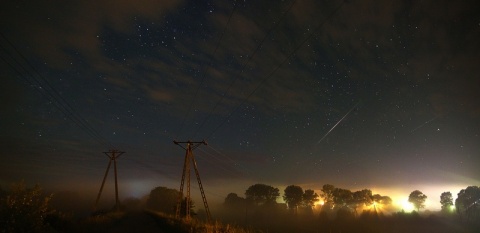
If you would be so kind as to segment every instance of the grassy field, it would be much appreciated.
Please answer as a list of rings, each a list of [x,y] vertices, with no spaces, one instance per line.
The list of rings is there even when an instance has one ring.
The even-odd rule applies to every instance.
[[[248,230],[227,224],[222,224],[219,222],[208,223],[195,219],[188,221],[176,219],[172,217],[159,212],[145,210],[143,211],[117,212],[112,212],[93,215],[83,219],[74,220],[66,218],[50,219],[51,222],[47,232],[81,232],[104,233],[114,232],[117,233],[140,232],[175,233],[260,233],[261,231]]]
[[[439,213],[420,215],[416,213],[397,213],[392,215],[374,214],[363,214],[357,217],[349,216],[329,216],[325,214],[300,215],[267,213],[263,214],[254,214],[246,220],[235,222],[240,218],[225,219],[209,223],[194,218],[191,220],[177,219],[171,216],[160,212],[139,209],[134,211],[108,212],[97,214],[75,219],[67,215],[55,215],[47,218],[48,224],[45,232],[82,232],[105,233],[114,232],[118,233],[137,232],[178,233],[258,233],[262,232],[269,233],[289,233],[293,232],[304,233],[346,233],[401,233],[405,232],[414,233],[480,233],[480,222],[462,219],[457,215],[443,215]]]
[[[204,233],[257,233],[262,232],[249,229],[244,229],[240,227],[227,224],[223,224],[219,222],[207,223],[196,219],[192,219],[188,221],[184,220],[179,220],[161,213],[157,212],[149,211],[145,211],[150,215],[156,219],[157,223],[165,229],[171,230],[167,232]]]

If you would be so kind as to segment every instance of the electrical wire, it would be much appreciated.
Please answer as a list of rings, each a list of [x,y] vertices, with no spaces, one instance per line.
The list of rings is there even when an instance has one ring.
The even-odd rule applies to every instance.
[[[42,95],[59,110],[65,115],[65,117],[71,120],[99,143],[104,146],[108,146],[114,148],[112,144],[108,140],[103,137],[90,125],[86,119],[82,117],[48,81],[44,76],[40,74],[28,60],[16,47],[2,32],[0,35],[8,44],[28,67],[25,67],[7,48],[0,44],[0,48],[4,51],[2,58],[3,61],[9,66],[25,81],[29,84],[34,87],[36,86],[35,90],[37,91]],[[16,65],[13,64],[4,57],[6,54]],[[23,72],[15,67],[20,67]]]
[[[287,13],[289,13],[297,1],[295,0],[283,14],[280,18],[279,21],[276,21],[273,26],[268,31],[249,57],[247,61],[243,63],[241,70],[237,72],[233,79],[230,83],[225,92],[224,91],[220,98],[211,110],[207,116],[195,131],[194,136],[195,137],[199,131],[213,114],[216,109],[221,103],[224,99],[225,98],[225,94],[229,92],[231,88],[240,75],[243,73],[247,66],[252,60],[263,44],[270,35],[286,17]]]
[[[185,125],[186,121],[188,118],[197,96],[200,89],[204,82],[206,78],[206,75],[208,71],[213,58],[215,55],[218,49],[226,31],[228,26],[235,11],[237,7],[236,0],[234,3],[234,7],[229,16],[226,24],[223,29],[221,34],[218,40],[215,48],[210,58],[210,62],[209,63],[205,68],[200,82],[196,89],[194,94],[187,109],[187,111],[182,121],[179,132],[179,136],[182,132]]]
[[[302,41],[281,63],[277,66],[258,84],[255,89],[238,104],[222,122],[218,125],[214,129],[206,138],[207,139],[213,136],[213,134],[223,126],[231,117],[242,105],[248,101],[248,99],[256,93],[262,85],[264,85],[273,75],[279,69],[288,61],[292,58],[298,50],[310,39],[314,36],[316,32],[320,30],[326,22],[332,18],[342,7],[345,3],[345,1],[341,1],[343,2],[333,10],[331,14],[330,14]]]

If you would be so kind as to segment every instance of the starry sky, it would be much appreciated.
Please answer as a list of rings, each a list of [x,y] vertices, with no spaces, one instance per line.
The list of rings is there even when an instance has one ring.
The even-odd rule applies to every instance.
[[[382,1],[378,0],[324,1],[305,0],[265,1],[175,1],[171,0],[103,1],[21,1],[4,2],[0,10],[1,79],[0,138],[0,182],[2,186],[22,179],[53,189],[72,189],[97,193],[109,160],[102,152],[114,149],[126,152],[118,159],[120,197],[141,196],[157,186],[179,187],[185,151],[172,141],[208,141],[208,146],[200,145],[194,152],[207,198],[221,200],[230,192],[242,194],[251,184],[264,183],[283,189],[290,183],[317,190],[327,183],[354,190],[368,188],[385,195],[406,197],[412,190],[419,189],[429,196],[433,210],[442,191],[450,191],[454,194],[469,185],[480,185],[480,91],[480,4],[476,1]],[[113,176],[109,174],[106,190],[112,190]]]

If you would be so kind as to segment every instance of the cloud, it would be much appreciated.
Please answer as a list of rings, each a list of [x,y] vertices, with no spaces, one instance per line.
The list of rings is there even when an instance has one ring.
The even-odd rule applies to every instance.
[[[1,11],[2,26],[7,37],[28,47],[39,57],[54,66],[66,68],[74,56],[83,56],[92,64],[105,62],[101,49],[101,40],[100,36],[104,28],[111,28],[122,33],[132,33],[135,18],[152,20],[158,22],[165,16],[167,12],[181,5],[183,1],[164,1],[142,0],[133,2],[124,0],[118,1],[97,1],[93,0],[83,1],[68,1],[54,0],[50,1],[10,1]]]
[[[384,95],[390,95],[395,89],[410,90],[413,84],[421,87],[417,90],[425,91],[435,111],[442,109],[438,100],[453,98],[444,111],[467,111],[472,115],[478,115],[480,107],[474,100],[480,94],[474,90],[480,45],[476,42],[479,35],[475,18],[477,6],[473,7],[466,3],[451,3],[439,4],[435,1],[411,2],[387,2],[375,0],[346,2],[333,18],[325,19],[341,2],[300,1],[277,4],[257,3],[253,5],[238,3],[228,24],[234,5],[218,2],[214,11],[177,17],[184,2],[143,0],[134,2],[126,1],[85,1],[67,2],[55,0],[50,2],[10,2],[1,11],[2,26],[6,35],[52,67],[67,71],[72,67],[71,63],[84,63],[86,77],[102,75],[108,83],[120,89],[129,91],[142,90],[150,100],[157,103],[178,105],[193,97],[199,84],[204,80],[195,101],[202,112],[208,112],[226,91],[219,113],[224,114],[248,97],[248,103],[259,106],[267,112],[277,109],[288,112],[306,111],[327,98],[341,99],[356,98],[377,85]],[[180,30],[175,39],[167,39],[168,33],[160,34],[166,37],[151,39],[158,45],[162,39],[166,43],[149,49],[129,39],[127,46],[121,42],[136,34],[136,25],[152,22],[152,30]],[[365,90],[344,90],[328,95],[322,93],[336,78],[357,87],[362,84]],[[280,65],[313,31],[315,35],[301,46],[285,64]],[[107,49],[116,49],[126,57],[124,61],[118,61]],[[254,55],[256,47],[276,24],[278,24]],[[217,50],[217,43],[226,25],[225,32]],[[166,17],[170,20],[175,29],[166,24]],[[456,108],[453,103],[463,103],[462,108]],[[292,9],[281,18],[293,3]],[[109,36],[120,41],[110,41]],[[328,82],[320,79],[325,76]],[[235,78],[233,86],[228,88]],[[249,59],[249,63],[241,70]],[[249,96],[258,87],[254,94]]]
[[[153,89],[147,86],[144,86],[145,90],[147,90],[148,95],[153,99],[160,102],[170,102],[174,99],[174,95],[172,94],[170,90],[162,88]]]
[[[353,79],[379,83],[385,87],[384,96],[397,89],[424,91],[433,108],[435,114],[444,114],[448,112],[466,113],[472,116],[478,115],[480,107],[475,101],[480,96],[472,91],[472,87],[478,84],[476,76],[480,71],[477,65],[479,60],[477,54],[480,48],[474,38],[478,39],[480,35],[478,28],[478,16],[472,12],[479,9],[479,4],[472,5],[466,2],[431,1],[411,2],[389,2],[372,0],[348,2],[342,8],[318,33],[320,42],[329,46],[325,48],[329,57],[339,59],[337,65],[343,70],[349,70]],[[457,107],[461,104],[466,107]]]
[[[205,16],[205,24],[212,23],[212,40],[205,41],[200,38],[201,34],[194,34],[190,36],[179,36],[179,39],[171,42],[169,47],[157,47],[149,57],[142,57],[137,54],[122,61],[113,60],[106,51],[105,43],[115,47],[115,41],[104,41],[110,38],[103,32],[107,29],[112,31],[114,37],[122,39],[128,35],[135,34],[135,20],[149,20],[156,23],[154,27],[161,28],[165,17],[184,3],[176,1],[153,1],[144,0],[136,2],[122,1],[86,1],[68,2],[60,1],[27,3],[29,2],[12,3],[3,9],[2,26],[5,26],[8,37],[30,48],[34,55],[51,67],[66,71],[71,70],[72,64],[83,63],[84,69],[82,73],[86,80],[96,76],[103,76],[107,82],[123,90],[129,91],[138,89],[143,90],[152,101],[162,103],[181,103],[192,96],[206,71],[205,84],[207,88],[201,87],[197,103],[200,110],[209,111],[236,77],[235,85],[228,90],[219,110],[224,114],[246,98],[287,55],[277,42],[267,43],[265,48],[259,51],[256,58],[249,63],[243,73],[238,72],[268,30],[273,24],[263,24],[262,19],[252,18],[247,13],[237,9],[230,21],[219,48],[214,57],[214,53],[220,34],[226,25],[232,6],[221,5],[226,9],[217,10],[215,14]],[[280,104],[295,108],[297,99],[304,103],[309,93],[300,92],[280,81],[265,84],[274,85],[256,93],[248,102],[268,107]],[[276,79],[282,79],[291,84],[296,82],[285,80],[285,76],[275,74]],[[232,64],[226,64],[231,57]],[[130,49],[127,47],[120,47],[117,49]],[[289,35],[281,35],[283,39]]]

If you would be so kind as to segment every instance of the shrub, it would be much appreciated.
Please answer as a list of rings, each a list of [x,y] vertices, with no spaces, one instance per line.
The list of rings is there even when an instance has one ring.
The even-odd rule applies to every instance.
[[[11,189],[9,191],[3,192],[0,198],[0,225],[3,226],[2,232],[37,232],[42,230],[47,225],[45,220],[48,214],[51,210],[49,208],[49,202],[51,199],[52,195],[44,195],[39,185],[36,185],[32,188],[27,188],[24,182],[23,181],[11,185]]]

